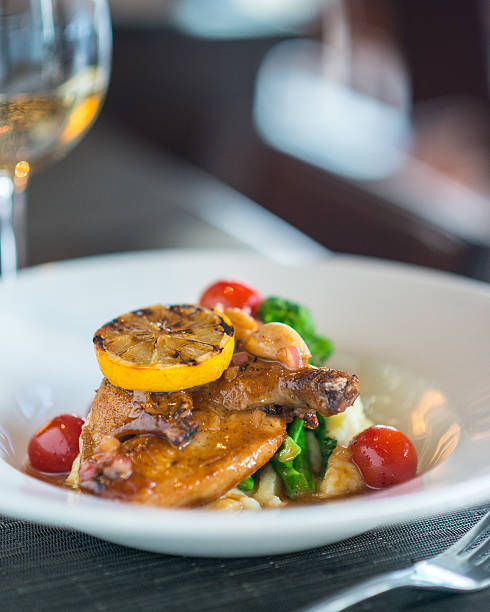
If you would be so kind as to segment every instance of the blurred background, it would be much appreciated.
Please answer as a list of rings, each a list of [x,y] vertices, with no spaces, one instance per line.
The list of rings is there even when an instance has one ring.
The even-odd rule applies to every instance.
[[[322,254],[323,249],[395,259],[490,281],[490,184],[489,173],[490,119],[488,108],[490,4],[482,0],[141,0],[112,0],[111,5],[114,42],[112,77],[106,101],[95,127],[67,158],[33,176],[29,205],[29,263],[126,250],[183,246],[249,246],[284,260]]]

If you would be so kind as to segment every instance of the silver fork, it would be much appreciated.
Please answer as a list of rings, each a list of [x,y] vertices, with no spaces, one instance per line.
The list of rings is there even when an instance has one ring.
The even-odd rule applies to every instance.
[[[414,587],[460,591],[478,591],[490,586],[490,511],[464,536],[447,550],[431,559],[419,562],[408,568],[383,574],[346,589],[333,596],[320,601],[308,608],[303,612],[337,612],[364,600],[386,591],[401,587]],[[471,547],[481,538],[483,539],[473,548]]]

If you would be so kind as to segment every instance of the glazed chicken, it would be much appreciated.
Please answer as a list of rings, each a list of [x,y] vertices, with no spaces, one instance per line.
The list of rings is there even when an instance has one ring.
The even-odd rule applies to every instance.
[[[220,379],[196,389],[192,394],[194,406],[222,406],[230,411],[247,410],[253,407],[267,407],[268,412],[278,413],[278,406],[281,412],[293,415],[312,422],[311,427],[316,427],[315,416],[316,411],[325,416],[329,416],[342,412],[355,401],[359,393],[358,388],[359,382],[357,376],[327,368],[318,368],[307,365],[293,371],[276,362],[267,361],[250,356],[249,360],[241,366],[231,366]]]
[[[358,397],[358,378],[332,369],[307,366],[292,371],[278,363],[251,358],[244,365],[231,365],[217,381],[186,391],[171,393],[147,393],[127,391],[112,385],[104,379],[97,392],[81,434],[78,484],[82,490],[101,496],[162,506],[196,506],[218,498],[268,462],[286,437],[286,425],[295,415],[304,418],[307,426],[316,427],[316,411],[326,416],[344,411]]]
[[[106,497],[164,506],[196,506],[217,498],[265,464],[276,452],[286,435],[286,424],[283,418],[267,415],[259,409],[240,412],[230,412],[224,408],[203,405],[194,409],[191,423],[185,415],[182,423],[177,415],[169,416],[165,409],[166,402],[155,402],[154,407],[160,405],[164,411],[160,417],[154,412],[144,417],[144,408],[134,401],[132,392],[117,388],[104,379],[97,392],[88,418],[82,430],[79,485],[82,490]],[[173,423],[175,431],[187,432],[180,440],[181,447],[172,446],[179,440],[172,436],[169,440],[166,426],[160,427],[164,421]],[[149,427],[146,433],[138,432],[138,424],[146,420]],[[191,442],[187,436],[188,432],[194,432]],[[153,396],[168,394],[147,394]],[[128,433],[135,430],[134,436]]]

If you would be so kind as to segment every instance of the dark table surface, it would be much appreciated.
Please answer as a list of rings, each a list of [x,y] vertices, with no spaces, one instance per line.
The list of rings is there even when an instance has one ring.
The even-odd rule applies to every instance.
[[[162,555],[135,550],[108,543],[80,533],[0,518],[0,600],[4,611],[64,612],[70,610],[92,612],[162,610],[234,611],[239,612],[280,610],[286,612],[298,610],[320,598],[382,572],[403,568],[419,560],[435,555],[448,547],[481,517],[488,508],[480,507],[408,524],[376,530],[344,541],[301,553],[251,559],[208,559]],[[459,595],[403,588],[354,606],[351,610],[416,610],[436,612],[488,610],[489,591]]]
[[[0,518],[0,610],[11,611],[214,610],[296,610],[338,589],[385,571],[398,569],[442,551],[469,529],[490,506],[486,505],[403,525],[380,529],[337,543],[301,553],[253,559],[203,559],[153,554],[117,546],[77,532],[36,525],[9,518]],[[321,247],[224,185],[188,166],[128,137],[121,126],[108,125],[98,124],[81,145],[65,159],[34,178],[30,193],[29,216],[30,263],[35,263],[106,252],[178,246],[223,247],[247,247],[285,258],[293,252],[295,258],[319,257],[326,253]],[[488,592],[459,595],[401,589],[356,606],[355,610],[398,610],[471,611],[488,609]],[[295,248],[280,249],[285,242]]]

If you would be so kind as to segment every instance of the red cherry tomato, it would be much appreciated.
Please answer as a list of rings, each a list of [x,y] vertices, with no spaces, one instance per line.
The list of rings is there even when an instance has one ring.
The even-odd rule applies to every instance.
[[[28,446],[28,454],[31,465],[36,470],[49,473],[61,473],[70,471],[73,462],[79,451],[79,438],[83,422],[81,418],[68,414],[64,414],[54,418],[39,429],[32,437]]]
[[[383,488],[401,483],[414,477],[417,469],[417,454],[410,440],[401,432],[392,427],[380,425],[375,425],[365,430],[354,437],[350,444],[353,460],[361,472],[367,485],[373,488]]]
[[[232,281],[218,281],[206,289],[201,296],[200,301],[201,305],[212,308],[218,303],[222,304],[225,308],[241,308],[255,314],[256,308],[263,299],[256,290],[244,283]]]

